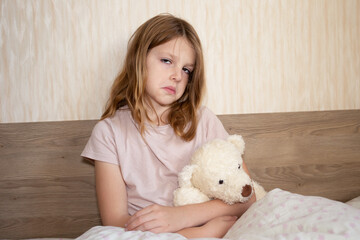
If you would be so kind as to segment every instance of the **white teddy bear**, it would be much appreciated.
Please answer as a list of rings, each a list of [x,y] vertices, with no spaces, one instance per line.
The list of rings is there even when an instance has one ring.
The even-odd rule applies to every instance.
[[[256,182],[252,180],[242,167],[243,162],[242,155],[244,153],[245,145],[243,138],[239,135],[230,135],[227,140],[217,139],[212,140],[196,150],[192,157],[189,165],[185,166],[179,175],[179,188],[174,191],[174,205],[179,206],[189,204],[205,202],[211,199],[220,199],[229,204],[240,202],[245,202],[250,199],[255,192],[257,200],[261,199],[267,192]]]

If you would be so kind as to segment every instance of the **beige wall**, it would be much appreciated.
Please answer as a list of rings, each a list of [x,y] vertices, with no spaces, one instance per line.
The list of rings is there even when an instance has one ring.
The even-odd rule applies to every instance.
[[[94,119],[99,118],[106,100],[109,88],[122,63],[129,35],[143,22],[158,13],[169,12],[186,19],[194,25],[202,40],[207,67],[208,93],[205,104],[217,114],[352,109],[360,109],[360,0],[290,0],[286,1],[270,0],[203,0],[199,1],[185,0],[80,0],[72,1],[0,0],[0,19],[1,23],[0,52],[0,122],[46,121],[61,120]]]

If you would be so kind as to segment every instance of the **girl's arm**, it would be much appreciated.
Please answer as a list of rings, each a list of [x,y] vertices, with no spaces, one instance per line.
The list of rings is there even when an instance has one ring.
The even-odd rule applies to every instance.
[[[176,232],[186,237],[187,238],[221,238],[225,236],[225,235],[232,226],[236,221],[238,217],[232,216],[221,216],[223,217],[218,217],[211,220],[204,225],[198,227],[186,228]]]
[[[214,200],[202,203],[175,207],[169,207],[157,205],[152,205],[139,211],[130,218],[127,226],[127,230],[134,230],[151,231],[156,233],[163,232],[176,232],[185,228],[190,228],[203,225],[213,219],[223,216],[236,216],[240,217],[256,200],[255,193],[252,198],[245,203],[240,203],[229,205],[220,200]],[[245,171],[249,174],[249,172],[244,162],[243,166]]]
[[[151,231],[155,233],[168,232],[176,232],[182,229],[200,226],[218,217],[225,216],[235,216],[240,217],[251,205],[255,200],[255,196],[245,203],[240,203],[229,205],[220,200],[212,200],[207,202],[176,207],[163,206],[155,204],[147,207],[139,211],[130,218],[126,229],[129,230]]]
[[[127,207],[127,196],[125,183],[122,176],[120,168],[118,165],[103,162],[99,161],[95,161],[95,167],[96,189],[98,205],[100,212],[102,223],[105,226],[115,226],[124,227],[130,218]]]

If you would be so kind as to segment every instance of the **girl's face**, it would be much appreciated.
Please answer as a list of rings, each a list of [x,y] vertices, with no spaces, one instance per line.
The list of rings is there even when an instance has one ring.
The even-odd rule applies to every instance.
[[[195,63],[195,52],[188,40],[183,37],[179,37],[157,46],[151,49],[148,53],[146,61],[147,75],[147,79],[145,89],[148,99],[152,104],[159,117],[165,110],[167,110],[171,104],[177,100],[183,95],[191,73],[193,71]]]

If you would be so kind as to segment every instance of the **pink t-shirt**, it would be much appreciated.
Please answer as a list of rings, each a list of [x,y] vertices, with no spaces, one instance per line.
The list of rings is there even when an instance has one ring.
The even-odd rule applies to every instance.
[[[91,159],[119,165],[127,188],[128,208],[129,214],[133,214],[137,211],[154,203],[172,207],[173,193],[178,186],[178,174],[189,161],[193,153],[198,147],[215,138],[219,138],[226,139],[228,135],[221,122],[208,108],[202,107],[199,111],[199,120],[196,135],[192,141],[188,142],[184,141],[174,133],[173,129],[170,125],[158,126],[146,125],[146,130],[144,136],[146,143],[141,136],[136,123],[132,117],[130,111],[126,106],[117,111],[113,117],[98,122],[94,128],[91,136],[81,156]]]

